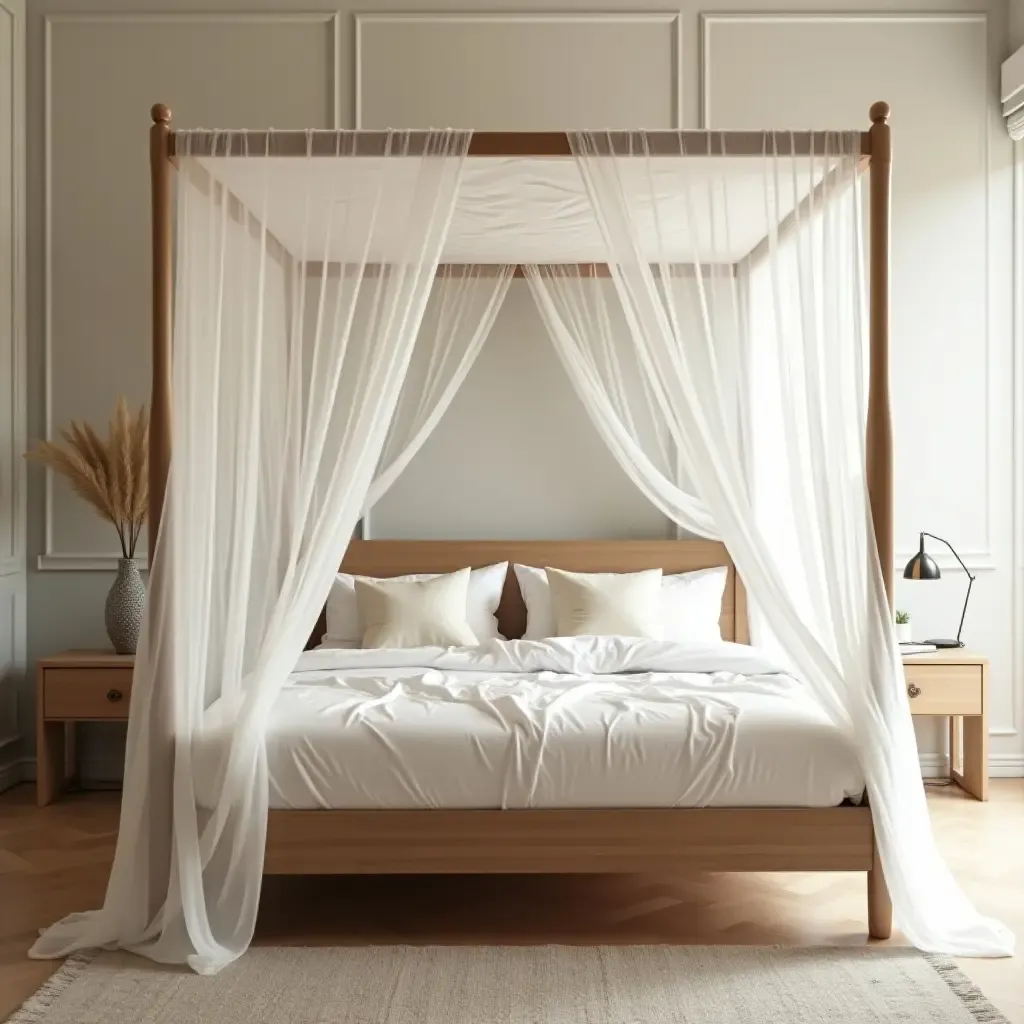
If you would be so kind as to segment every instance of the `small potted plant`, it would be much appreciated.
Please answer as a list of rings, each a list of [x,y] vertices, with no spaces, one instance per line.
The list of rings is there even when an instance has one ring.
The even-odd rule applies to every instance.
[[[907,643],[912,641],[912,632],[911,617],[909,612],[902,610],[895,611],[896,636],[898,643]]]

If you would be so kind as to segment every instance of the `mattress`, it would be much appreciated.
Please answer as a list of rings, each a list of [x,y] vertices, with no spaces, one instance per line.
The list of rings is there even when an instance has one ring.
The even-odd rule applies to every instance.
[[[315,809],[725,807],[828,807],[862,796],[863,778],[852,742],[829,719],[805,686],[749,648],[725,643],[711,647],[612,638],[577,638],[561,641],[493,641],[481,648],[389,652],[309,651],[276,697],[264,730],[271,808]],[[213,705],[193,743],[197,797],[202,806],[214,806],[230,740],[232,711],[221,703]]]

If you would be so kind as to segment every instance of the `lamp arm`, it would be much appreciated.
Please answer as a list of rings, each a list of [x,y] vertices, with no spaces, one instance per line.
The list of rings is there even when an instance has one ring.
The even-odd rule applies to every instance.
[[[956,637],[957,643],[962,647],[961,635],[971,591],[975,577],[968,573],[969,579],[969,583],[965,597],[961,618]]]
[[[936,535],[925,532],[921,532],[921,537],[929,537],[938,541],[946,545],[953,554],[956,559],[970,579],[973,583],[974,577],[953,546],[948,541]],[[923,540],[922,542],[922,550],[923,548]]]
[[[967,575],[969,580],[967,591],[956,638],[958,645],[963,646],[961,639],[962,628],[964,623],[970,595],[975,577],[970,571],[959,555],[950,543],[946,540],[933,534],[921,532],[921,548],[923,551],[923,538],[927,536],[946,545],[952,553]]]

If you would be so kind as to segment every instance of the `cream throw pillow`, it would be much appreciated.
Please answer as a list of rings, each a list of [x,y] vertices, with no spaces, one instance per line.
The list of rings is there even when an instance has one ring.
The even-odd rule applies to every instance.
[[[475,646],[479,641],[467,621],[467,594],[471,570],[467,568],[453,573],[415,581],[374,580],[355,577],[355,593],[359,618],[363,625],[362,648],[403,648],[423,646]]]
[[[612,635],[654,639],[661,639],[663,635],[662,590],[662,570],[655,569],[632,573],[574,573],[547,567],[545,571],[549,585],[557,636]]]

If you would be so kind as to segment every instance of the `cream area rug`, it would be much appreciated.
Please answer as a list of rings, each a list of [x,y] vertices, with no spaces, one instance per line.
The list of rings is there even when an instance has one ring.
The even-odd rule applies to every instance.
[[[652,946],[429,947],[376,946],[315,948],[255,947],[215,978],[203,978],[185,970],[164,968],[124,953],[72,957],[10,1020],[10,1024],[329,1024],[838,1024],[964,1024],[1005,1022],[1002,1016],[950,961],[904,949]]]

